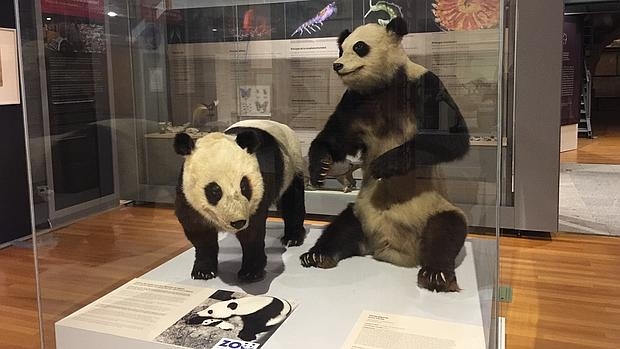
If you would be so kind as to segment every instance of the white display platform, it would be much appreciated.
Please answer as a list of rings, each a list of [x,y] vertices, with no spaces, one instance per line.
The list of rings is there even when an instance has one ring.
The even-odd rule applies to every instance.
[[[355,257],[344,260],[334,269],[302,268],[298,257],[312,246],[320,234],[320,229],[311,229],[304,245],[286,249],[280,245],[278,238],[282,235],[282,226],[270,224],[266,240],[268,258],[266,279],[258,283],[237,285],[236,275],[241,263],[240,246],[235,237],[229,234],[220,234],[219,277],[211,280],[192,280],[190,276],[194,258],[194,250],[190,249],[146,274],[140,278],[187,285],[244,292],[250,294],[267,294],[290,300],[299,305],[262,348],[270,349],[289,348],[341,348],[361,313],[367,311],[405,315],[472,326],[473,330],[467,336],[475,342],[486,343],[471,241],[467,242],[458,259],[459,265],[455,271],[462,291],[458,293],[435,293],[417,287],[417,269],[399,267],[367,257]],[[57,349],[152,348],[180,348],[172,345],[117,336],[107,333],[88,330],[66,325],[71,315],[56,323]],[[487,347],[482,344],[479,349]]]

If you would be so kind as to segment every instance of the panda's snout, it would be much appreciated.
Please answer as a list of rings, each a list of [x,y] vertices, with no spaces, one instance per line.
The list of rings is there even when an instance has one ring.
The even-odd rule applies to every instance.
[[[238,229],[240,229],[245,226],[246,222],[246,220],[238,220],[236,221],[230,223],[230,224],[233,228]]]
[[[338,72],[339,71],[344,68],[344,65],[341,63],[333,63],[333,67],[334,71]]]

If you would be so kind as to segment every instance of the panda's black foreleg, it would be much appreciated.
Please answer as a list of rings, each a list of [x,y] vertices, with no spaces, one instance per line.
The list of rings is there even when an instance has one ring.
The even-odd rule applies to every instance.
[[[239,280],[245,282],[254,282],[262,280],[265,275],[265,269],[267,258],[265,252],[265,243],[267,208],[261,205],[255,214],[250,218],[250,222],[247,228],[238,232],[235,234],[241,245],[242,249],[242,265],[237,275]]]
[[[219,250],[218,239],[218,231],[214,226],[210,224],[195,210],[189,205],[182,191],[177,187],[177,197],[175,203],[175,213],[182,226],[187,239],[191,242],[195,249],[195,259],[191,274],[192,279],[203,279],[208,280],[216,277],[218,269],[218,254]]]
[[[464,218],[460,213],[453,211],[445,211],[430,217],[422,235],[420,248],[421,268],[418,274],[418,285],[431,291],[444,292],[455,292],[460,290],[457,281],[455,273],[455,260],[463,246],[467,233],[467,224]]]
[[[285,224],[284,235],[281,239],[282,244],[287,247],[292,246],[298,246],[303,244],[306,235],[306,231],[303,225],[306,213],[305,209],[304,186],[304,181],[303,174],[299,174],[294,177],[292,182],[289,187],[282,196],[278,205],[282,215]]]
[[[300,256],[302,266],[307,267],[332,268],[336,266],[340,260],[350,257],[363,254],[365,242],[365,239],[360,221],[355,215],[353,209],[353,204],[348,204],[350,205],[333,220],[325,229],[314,246],[307,252]]]
[[[219,247],[217,237],[218,237],[218,233],[216,229],[211,227],[198,230],[194,230],[186,225],[184,225],[185,233],[188,238],[195,248],[195,259],[191,274],[192,279],[202,279],[206,280],[214,278],[217,276],[218,268],[218,257]]]

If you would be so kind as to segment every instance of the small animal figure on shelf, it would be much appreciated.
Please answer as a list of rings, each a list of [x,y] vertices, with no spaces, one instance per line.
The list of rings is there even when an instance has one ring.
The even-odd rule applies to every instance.
[[[205,130],[209,124],[214,122],[218,119],[217,114],[217,107],[219,103],[218,100],[214,100],[208,104],[202,103],[198,103],[194,108],[192,115],[192,121],[191,126],[200,130]],[[209,129],[208,131],[213,131]]]
[[[347,88],[339,104],[311,145],[309,151],[310,183],[316,187],[323,184],[332,164],[361,153],[364,178],[355,203],[350,205],[329,224],[314,246],[300,257],[302,265],[306,267],[333,268],[342,260],[351,256],[370,255],[376,259],[407,267],[420,267],[417,280],[419,286],[435,292],[459,291],[455,271],[456,258],[464,244],[468,226],[465,213],[445,198],[440,176],[436,176],[437,165],[462,158],[469,150],[469,135],[466,123],[457,105],[437,75],[409,59],[400,42],[408,30],[403,18],[395,17],[385,27],[373,23],[359,27],[352,32],[344,31],[338,39],[340,57],[333,63],[333,68]]]
[[[195,279],[210,279],[216,277],[218,269],[218,231],[233,232],[240,242],[243,251],[241,268],[238,273],[239,281],[250,282],[261,280],[265,274],[264,268],[266,264],[265,244],[266,222],[269,207],[274,203],[280,208],[284,222],[284,236],[280,239],[284,246],[297,246],[302,244],[306,233],[303,223],[305,216],[303,165],[300,142],[294,131],[287,126],[270,120],[244,120],[231,125],[224,133],[218,132],[209,133],[195,141],[186,132],[175,135],[174,150],[185,157],[176,192],[175,213],[184,230],[186,236],[195,248],[195,260],[191,275]]]
[[[336,163],[330,164],[327,173],[326,178],[335,178],[342,186],[342,192],[347,193],[357,189],[356,179],[353,177],[353,173],[357,170],[361,168],[361,164],[358,162],[354,162],[348,159]],[[307,157],[303,157],[306,164],[304,174],[304,181],[306,190],[317,190],[310,182],[310,176],[307,170],[307,165],[308,161]]]
[[[317,15],[303,23],[291,34],[291,38],[298,33],[301,37],[305,32],[308,34],[312,34],[313,32],[320,31],[324,21],[325,21],[335,14],[337,13],[337,7],[335,2],[332,2],[319,11]]]
[[[385,1],[377,1],[374,5],[371,0],[369,0],[369,9],[363,18],[367,18],[371,13],[376,12],[382,12],[386,13],[389,17],[389,19],[378,19],[377,21],[380,25],[385,26],[393,19],[397,17],[403,17],[402,8],[397,4]]]

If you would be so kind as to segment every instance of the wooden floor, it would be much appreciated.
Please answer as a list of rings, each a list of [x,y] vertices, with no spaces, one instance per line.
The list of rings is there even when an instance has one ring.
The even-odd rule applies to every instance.
[[[617,123],[608,123],[600,124],[594,128],[594,133],[595,138],[591,139],[587,138],[578,138],[578,149],[561,153],[560,160],[563,163],[578,163],[601,164],[620,164],[620,127]]]
[[[514,349],[539,348],[543,349],[620,348],[620,300],[617,295],[620,284],[620,237],[596,236],[565,234],[553,234],[551,241],[531,240],[520,238],[502,238],[500,244],[500,267],[501,283],[511,285],[513,289],[513,302],[502,306],[502,312],[507,320],[507,348]]]
[[[501,311],[507,318],[507,349],[529,348],[561,349],[578,348],[618,348],[620,341],[620,300],[617,296],[620,284],[620,238],[563,234],[556,234],[551,241],[506,237],[501,239],[501,282],[513,286],[513,303],[503,305]],[[40,237],[38,250],[41,272],[46,348],[54,348],[53,323],[132,278],[140,275],[171,258],[189,247],[170,208],[124,207],[80,222]],[[10,247],[0,251],[0,349],[24,349],[39,348],[32,252],[26,248]]]

